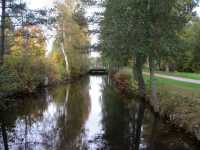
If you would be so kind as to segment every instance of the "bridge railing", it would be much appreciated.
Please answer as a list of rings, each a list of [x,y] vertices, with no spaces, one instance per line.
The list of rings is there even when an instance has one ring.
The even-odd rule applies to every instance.
[[[93,68],[89,70],[89,74],[98,74],[96,75],[101,74],[108,74],[108,70],[105,68]]]

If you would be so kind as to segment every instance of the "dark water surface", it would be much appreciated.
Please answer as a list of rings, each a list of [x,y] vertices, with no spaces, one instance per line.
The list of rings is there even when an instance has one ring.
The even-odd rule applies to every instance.
[[[98,77],[92,76],[69,85],[56,87],[51,89],[47,89],[36,96],[28,97],[18,100],[19,104],[13,106],[5,112],[0,111],[0,123],[1,127],[0,134],[0,149],[3,150],[5,146],[10,150],[148,150],[199,150],[198,146],[194,144],[193,140],[183,133],[179,132],[164,124],[152,113],[146,104],[138,100],[126,100],[119,95],[106,77]]]

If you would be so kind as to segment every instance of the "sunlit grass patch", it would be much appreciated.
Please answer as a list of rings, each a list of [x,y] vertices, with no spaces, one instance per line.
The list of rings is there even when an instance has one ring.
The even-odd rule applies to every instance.
[[[156,77],[157,80],[158,92],[164,93],[167,92],[174,94],[177,94],[182,96],[193,97],[200,97],[200,84],[196,84],[190,83],[179,81],[168,79]],[[145,77],[145,82],[147,86],[148,89],[149,87],[149,76],[146,76],[145,74],[144,79]]]
[[[172,76],[181,77],[190,79],[199,80],[200,80],[200,74],[199,73],[195,73],[183,72],[174,72],[170,73],[162,72],[157,72],[159,73]]]

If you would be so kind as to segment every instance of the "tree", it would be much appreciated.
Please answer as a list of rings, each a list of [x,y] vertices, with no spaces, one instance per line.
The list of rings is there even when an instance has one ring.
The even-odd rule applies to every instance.
[[[128,61],[132,58],[134,75],[135,79],[138,82],[139,92],[141,96],[145,96],[145,89],[144,80],[142,74],[142,67],[145,62],[146,55],[145,51],[147,48],[147,44],[146,46],[147,41],[145,37],[146,35],[144,28],[146,28],[146,24],[143,23],[141,16],[144,16],[145,10],[140,8],[145,8],[142,2],[140,6],[140,1],[128,1],[130,0],[121,1],[107,0],[106,3],[106,8],[104,21],[102,22],[101,35],[103,50],[103,55],[110,59],[110,62],[114,62],[118,63],[122,62],[122,65],[126,65]]]
[[[84,16],[84,12],[82,15],[83,9],[78,4],[74,3],[70,3],[70,5],[69,6],[68,1],[64,2],[66,3],[58,3],[57,6],[58,17],[57,18],[57,33],[55,42],[56,46],[55,46],[57,50],[59,50],[62,52],[66,67],[65,76],[78,76],[83,73],[87,72],[88,64],[89,64],[88,57],[87,49],[89,44],[89,38],[87,32],[87,23]]]
[[[146,13],[147,22],[149,22],[148,30],[149,32],[149,42],[150,40],[149,47],[149,61],[150,75],[151,81],[152,99],[156,100],[157,99],[156,86],[154,74],[156,67],[156,63],[157,59],[156,59],[159,55],[160,54],[168,52],[168,50],[172,49],[175,50],[173,48],[176,43],[174,41],[178,38],[178,34],[189,21],[190,20],[191,20],[193,8],[197,5],[197,1],[189,0],[171,0],[167,1],[151,0],[148,4],[146,8],[147,8],[147,15]]]
[[[200,71],[199,62],[200,55],[199,50],[199,43],[198,45],[200,38],[199,40],[200,28],[200,22],[199,18],[195,17],[190,21],[192,22],[188,23],[180,33],[179,35],[180,37],[180,42],[181,46],[179,50],[178,51],[178,55],[174,59],[177,71],[195,72],[199,72]]]
[[[197,5],[197,1],[189,0],[170,0],[166,1],[154,0],[124,0],[123,2],[118,0],[106,0],[106,6],[105,17],[102,26],[102,44],[104,48],[104,55],[113,60],[118,60],[123,59],[127,54],[128,56],[132,55],[134,64],[133,65],[133,69],[135,78],[138,82],[139,90],[141,96],[145,95],[145,91],[144,80],[142,74],[142,67],[145,62],[147,57],[149,58],[150,77],[152,94],[152,100],[157,103],[156,81],[154,75],[158,59],[157,59],[161,54],[166,53],[171,54],[170,49],[175,47],[176,42],[178,38],[178,34],[189,21],[193,15],[192,12],[193,8]],[[125,61],[128,60],[126,56]],[[126,51],[124,55],[123,52]]]
[[[16,12],[19,12],[25,8],[25,4],[23,3],[24,4],[20,3],[16,3],[18,2],[16,0],[12,0],[6,1],[8,0],[2,0],[1,3],[1,40],[0,57],[0,67],[3,63],[3,58],[5,51],[5,37],[6,39],[5,35],[6,23],[7,18],[9,18],[14,15],[15,15]],[[17,17],[16,15],[15,17]]]
[[[6,23],[9,19],[11,21],[14,28],[15,30],[15,27],[21,27],[28,26],[32,25],[32,26],[40,24],[46,24],[44,25],[52,24],[53,21],[54,23],[54,17],[49,16],[53,10],[33,10],[29,9],[26,7],[26,3],[22,3],[22,1],[14,0],[2,0],[1,5],[1,13],[2,11],[1,18],[1,39],[0,58],[0,65],[4,64],[3,63],[3,57],[6,50],[5,49],[5,41],[7,37],[5,35],[6,27]]]
[[[40,28],[36,27],[31,27],[24,29],[25,28],[19,28],[15,33],[15,38],[13,44],[13,45],[10,50],[9,54],[5,55],[5,62],[0,69],[1,70],[0,79],[0,90],[5,93],[11,93],[21,91],[26,91],[31,92],[37,88],[38,86],[43,85],[46,75],[46,68],[45,63],[46,65],[45,56],[45,40],[44,35]],[[30,37],[28,40],[21,36],[24,32],[26,29],[26,33],[30,35]]]
[[[3,57],[5,49],[5,44],[4,46],[5,40],[5,14],[6,4],[6,0],[2,0],[2,7],[1,5],[2,9],[1,12],[2,10],[1,21],[1,42],[0,57],[0,67],[3,63]]]

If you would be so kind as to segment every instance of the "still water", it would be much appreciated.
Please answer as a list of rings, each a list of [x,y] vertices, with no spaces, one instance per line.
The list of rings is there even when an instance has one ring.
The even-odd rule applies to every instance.
[[[194,144],[193,140],[186,135],[173,129],[169,126],[165,124],[157,117],[152,113],[148,105],[139,100],[129,99],[123,98],[114,88],[107,77],[101,77],[91,76],[80,81],[64,86],[59,86],[54,88],[46,89],[36,95],[19,99],[17,99],[18,104],[11,106],[8,110],[0,112],[0,123],[1,127],[0,134],[0,149],[19,150],[148,150],[199,150],[198,146]]]

